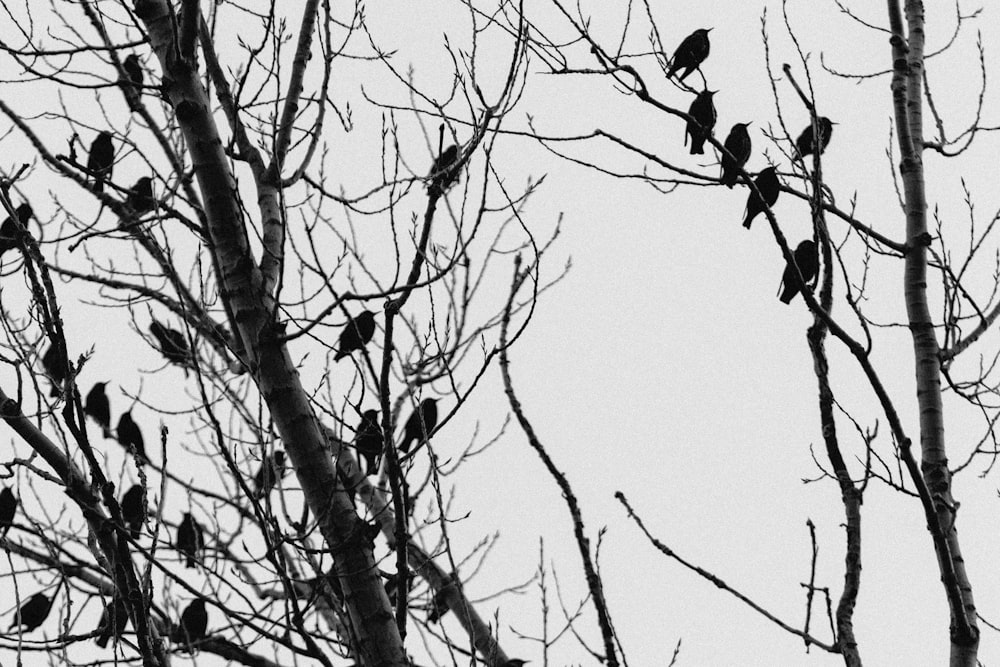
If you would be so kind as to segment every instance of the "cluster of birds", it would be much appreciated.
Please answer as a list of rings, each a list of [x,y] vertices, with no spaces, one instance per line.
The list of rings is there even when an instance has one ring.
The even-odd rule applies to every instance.
[[[438,420],[437,399],[427,398],[422,400],[404,424],[403,434],[397,450],[402,454],[412,456],[427,442],[437,425]],[[383,453],[385,444],[382,430],[379,424],[379,413],[375,410],[367,410],[362,413],[361,421],[355,432],[354,444],[358,453],[366,462],[365,475],[377,474],[381,457]]]
[[[706,89],[697,94],[688,111],[690,118],[686,125],[685,146],[690,138],[690,154],[704,154],[704,144],[712,134],[717,118],[713,97],[716,92]],[[751,157],[752,145],[747,123],[735,123],[724,142],[724,151],[721,158],[721,183],[732,189],[737,182],[741,171]],[[805,284],[811,283],[818,273],[819,263],[817,246],[811,238],[801,242],[793,253],[794,263],[786,263],[779,298],[784,303],[789,303],[800,290],[800,284],[796,277],[796,266]],[[682,82],[705,61],[710,52],[709,29],[697,29],[684,39],[674,52],[667,74],[670,78],[680,71],[678,80]],[[781,187],[775,166],[770,166],[755,174],[754,183],[759,193],[752,191],[748,197],[743,226],[749,230],[754,218],[776,203]],[[816,152],[822,154],[831,139],[833,123],[828,117],[818,117],[816,124],[819,130],[818,143],[812,123],[804,129],[795,141],[797,158],[801,159]]]

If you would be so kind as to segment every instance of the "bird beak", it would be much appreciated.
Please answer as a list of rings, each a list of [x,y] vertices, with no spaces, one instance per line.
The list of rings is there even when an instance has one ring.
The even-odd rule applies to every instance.
[[[706,28],[706,33],[711,32],[714,28],[715,27],[707,29]]]

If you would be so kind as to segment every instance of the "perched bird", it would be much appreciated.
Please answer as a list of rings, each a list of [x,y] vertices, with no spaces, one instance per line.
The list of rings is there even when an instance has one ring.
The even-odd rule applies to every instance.
[[[716,123],[717,115],[713,100],[716,91],[704,90],[696,96],[689,109],[688,113],[695,122],[688,121],[685,136],[685,146],[689,136],[691,140],[690,154],[704,154],[704,143],[710,135]]]
[[[182,613],[179,625],[173,635],[173,640],[178,643],[191,643],[206,636],[208,620],[205,599],[196,597],[185,609]]]
[[[105,607],[96,630],[99,633],[94,642],[101,648],[105,648],[112,637],[117,641],[123,634],[129,620],[128,611],[125,602],[121,597],[116,596]]]
[[[354,351],[363,349],[372,338],[375,330],[374,314],[366,309],[356,317],[349,320],[340,335],[338,345],[338,351],[334,358],[335,362],[350,355]]]
[[[139,537],[144,519],[145,509],[143,501],[143,488],[139,483],[131,487],[122,497],[120,504],[123,518],[132,538],[136,539]]]
[[[120,444],[127,450],[131,451],[134,446],[137,455],[143,459],[147,459],[144,447],[144,440],[141,432],[138,426],[131,416],[131,409],[121,416],[117,425],[117,438]]]
[[[185,564],[188,568],[194,567],[195,563],[197,562],[198,552],[202,550],[204,546],[204,538],[202,528],[193,518],[190,513],[185,513],[183,519],[178,528],[177,534],[176,545],[177,550],[186,557]]]
[[[23,632],[29,632],[39,627],[46,619],[51,609],[52,601],[43,593],[36,593],[25,602],[21,606],[15,614],[14,620],[9,629],[20,628],[23,626]]]
[[[18,240],[18,229],[13,216],[8,216],[0,226],[0,257],[9,250],[19,248],[20,244]],[[17,219],[20,223],[22,227],[26,227],[30,218],[33,214],[33,210],[29,204],[25,203],[16,208]]]
[[[42,365],[53,384],[50,394],[52,397],[59,395],[61,388],[68,374],[67,361],[64,355],[59,354],[58,349],[56,345],[50,345],[42,358]]]
[[[447,603],[448,585],[437,591],[431,600],[431,606],[427,616],[427,622],[433,624],[439,622],[442,617],[449,611],[449,607]]]
[[[5,537],[13,523],[19,501],[12,490],[8,487],[4,487],[0,494],[0,537]]]
[[[97,192],[103,192],[104,182],[111,177],[114,161],[114,148],[112,140],[112,136],[109,132],[101,131],[90,147],[87,165],[87,169],[95,179],[94,188]]]
[[[451,187],[457,179],[458,175],[458,171],[451,168],[457,160],[459,153],[459,149],[458,145],[451,145],[435,158],[429,177],[433,179],[431,189],[435,190],[439,193],[443,193]]]
[[[670,67],[666,76],[670,77],[681,68],[686,70],[678,77],[681,82],[693,71],[699,67],[708,56],[710,51],[710,44],[708,34],[712,29],[697,29],[684,39],[674,52]]]
[[[763,197],[763,199],[751,190],[747,201],[745,218],[742,227],[749,229],[754,218],[768,208],[773,207],[777,200],[780,190],[780,186],[775,167],[768,167],[760,172],[753,182]]]
[[[267,496],[279,480],[284,476],[285,470],[285,452],[282,450],[277,450],[271,455],[266,455],[254,479],[255,487],[255,497],[259,499]]]
[[[168,327],[153,319],[149,329],[151,333],[156,340],[161,353],[169,362],[184,368],[187,375],[187,367],[190,362],[191,356],[186,337],[181,332]]]
[[[750,123],[737,123],[732,128],[723,145],[732,157],[724,153],[722,157],[722,171],[721,182],[729,188],[734,186],[739,176],[739,171],[749,159],[752,147],[751,139],[747,129]]]
[[[120,82],[128,104],[131,110],[135,111],[138,107],[140,90],[144,80],[144,74],[138,56],[134,54],[129,54],[122,63],[126,76]]]
[[[816,244],[813,240],[808,239],[801,242],[794,251],[793,256],[804,283],[809,284],[818,274],[819,262]],[[779,299],[787,305],[800,291],[800,286],[796,278],[795,266],[787,264],[782,277],[782,289]]]
[[[378,412],[374,410],[367,410],[362,415],[362,420],[357,428],[354,443],[359,455],[363,456],[366,462],[366,475],[371,475],[378,472],[378,463],[384,449],[384,440],[382,430],[378,422]]]
[[[105,389],[107,383],[103,382],[99,382],[94,385],[87,395],[84,407],[84,412],[92,418],[103,430],[103,434],[105,438],[111,437],[110,423],[111,417],[109,400],[106,394]]]
[[[153,209],[154,205],[152,186],[152,179],[149,177],[140,177],[129,191],[125,202],[136,214],[140,215]]]
[[[803,158],[815,152],[815,141],[812,122],[801,133],[795,142],[798,156]],[[819,152],[821,155],[831,140],[833,122],[828,118],[820,116],[817,120],[819,126],[821,138]]]
[[[437,400],[432,398],[427,398],[422,401],[418,407],[410,416],[405,424],[403,436],[399,449],[403,453],[408,453],[413,442],[417,443],[413,451],[417,451],[429,437],[437,423]]]

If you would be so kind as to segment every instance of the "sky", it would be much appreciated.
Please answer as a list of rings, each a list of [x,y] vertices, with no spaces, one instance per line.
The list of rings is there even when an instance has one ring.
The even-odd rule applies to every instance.
[[[629,665],[665,665],[679,641],[681,665],[836,665],[843,661],[804,645],[710,583],[657,552],[630,521],[613,494],[622,491],[655,537],[797,628],[803,623],[811,547],[806,521],[815,522],[818,550],[816,582],[838,597],[843,584],[843,512],[836,483],[819,477],[813,454],[823,463],[814,374],[804,335],[811,320],[801,299],[786,307],[775,298],[784,262],[762,217],[748,233],[740,225],[747,190],[687,185],[665,194],[634,178],[615,178],[560,158],[532,138],[510,135],[496,144],[495,167],[512,186],[545,175],[545,183],[524,210],[533,232],[545,238],[559,222],[561,233],[541,272],[551,281],[571,262],[570,273],[542,296],[529,328],[510,354],[514,387],[540,438],[579,498],[592,546],[604,527],[599,559],[609,606]],[[519,635],[540,635],[539,588],[493,598],[496,591],[528,580],[543,561],[550,593],[574,609],[586,592],[569,516],[558,489],[516,426],[508,426],[496,444],[445,481],[457,489],[451,514],[468,517],[448,526],[457,553],[465,553],[494,531],[500,536],[482,570],[465,588],[487,618],[499,612],[502,644],[510,655],[553,666],[596,664],[569,634],[551,649],[546,664],[537,643]],[[788,2],[788,22],[806,51],[820,112],[839,122],[823,161],[825,177],[841,206],[896,239],[904,227],[892,180],[892,118],[888,76],[838,79],[820,66],[856,75],[885,71],[892,64],[887,35],[859,26],[829,3]],[[854,622],[862,656],[868,664],[935,665],[947,660],[948,612],[920,504],[872,481],[863,500],[863,579]],[[787,61],[801,82],[803,67],[792,50],[778,1],[659,3],[653,10],[667,51],[697,27],[712,27],[712,52],[702,69],[719,107],[718,136],[736,122],[752,121],[753,170],[781,156],[762,131],[779,128],[764,59],[760,19],[765,9],[775,72]],[[604,77],[535,74],[505,128],[526,130],[528,119],[546,136],[574,136],[603,127],[672,162],[716,176],[713,156],[688,156],[681,122],[644,106]],[[402,70],[412,64],[418,85],[444,97],[450,60],[441,45],[442,33],[467,46],[468,16],[444,0],[383,10],[372,4],[366,16]],[[978,230],[997,211],[995,137],[985,133],[957,160],[926,153],[929,211],[939,210],[956,256],[963,252],[970,217],[963,204],[963,179],[973,196]],[[864,312],[876,322],[874,359],[911,436],[917,435],[911,344],[904,322],[900,262],[874,258]],[[961,540],[981,615],[1000,623],[1000,587],[992,576],[998,524],[996,482],[979,458],[955,480]],[[951,137],[967,124],[979,84],[975,40],[980,30],[988,64],[995,61],[999,8],[988,6],[959,33],[952,51],[927,61],[930,85]],[[509,412],[495,368],[458,418],[434,439],[439,456],[462,449],[476,431],[496,433]],[[891,460],[889,430],[855,364],[841,345],[828,343],[837,398],[864,428],[879,427],[876,451]],[[404,102],[400,87],[389,75],[364,79],[358,74],[337,91],[354,106],[354,130],[342,136],[332,129],[330,143],[351,155],[370,143],[385,116],[365,110],[358,86],[376,100]],[[655,97],[684,110],[692,99],[658,74],[640,15],[626,47]],[[663,172],[603,141],[550,144],[560,151],[620,173]],[[963,462],[985,430],[981,414],[946,397],[950,460]],[[136,347],[121,322],[96,353],[95,365],[114,374],[132,358],[138,368],[157,369],[156,353]],[[774,209],[792,244],[810,235],[808,207],[785,195]],[[590,2],[591,28],[603,44],[618,43],[624,9]],[[496,33],[485,33],[480,44],[484,81],[506,68],[510,44]],[[927,7],[928,52],[949,41],[955,25],[954,7]],[[144,389],[165,405],[175,401],[179,370],[141,376]],[[809,120],[786,80],[776,82],[785,120],[794,136]],[[349,189],[369,175],[380,157],[369,150],[334,175]],[[545,3],[530,3],[536,25],[552,38],[572,35]],[[842,445],[856,474],[863,448],[850,421],[838,415]],[[995,351],[993,332],[955,366],[966,375]],[[986,301],[993,267],[992,249],[976,265],[971,282]],[[980,659],[989,666],[1000,656],[997,634],[984,626]],[[843,255],[853,280],[859,280],[863,247],[851,237]],[[601,648],[593,614],[584,614],[578,629],[593,649]],[[884,7],[852,2],[866,22],[885,26]],[[413,162],[429,160],[412,119],[408,120]],[[82,328],[94,311],[66,305],[66,320]],[[821,604],[813,609],[813,633],[831,641]],[[988,88],[983,122],[995,125],[999,96]],[[573,64],[592,67],[585,48],[573,48]],[[557,602],[551,601],[551,629],[561,628]],[[841,300],[834,311],[859,332]],[[832,237],[843,240],[846,229],[832,219]],[[932,311],[939,312],[940,287],[934,285]]]

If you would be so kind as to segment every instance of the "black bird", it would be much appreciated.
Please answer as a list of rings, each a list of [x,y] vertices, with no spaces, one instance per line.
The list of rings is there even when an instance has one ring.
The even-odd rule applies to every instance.
[[[144,519],[145,509],[143,501],[143,488],[139,483],[131,487],[122,497],[120,504],[123,518],[132,538],[136,539],[139,537]]]
[[[335,362],[350,355],[354,351],[363,349],[372,338],[375,330],[374,314],[366,309],[356,317],[349,320],[340,335],[338,345],[338,351],[334,358]]]
[[[117,425],[117,438],[119,442],[125,449],[130,451],[133,446],[137,455],[143,459],[147,459],[144,448],[144,440],[141,432],[138,426],[131,416],[131,409],[121,416]]]
[[[136,214],[140,215],[153,209],[154,205],[152,186],[152,179],[149,177],[140,177],[129,191],[125,202]]]
[[[84,407],[84,412],[92,418],[103,430],[103,434],[105,438],[111,437],[110,423],[111,417],[109,400],[106,394],[105,389],[107,383],[103,382],[99,382],[94,385],[87,395]]]
[[[13,523],[19,501],[13,492],[9,487],[4,487],[0,494],[0,537],[5,537]]]
[[[255,487],[255,498],[261,498],[267,496],[279,480],[284,476],[285,470],[285,452],[282,450],[277,450],[271,455],[266,455],[254,479]]]
[[[95,179],[94,189],[99,192],[103,192],[104,181],[111,177],[114,161],[114,148],[111,134],[102,130],[91,145],[87,164],[87,168]]]
[[[745,217],[743,227],[749,229],[754,218],[759,214],[765,211],[765,203],[767,208],[773,207],[777,200],[780,190],[780,186],[775,167],[768,167],[760,172],[754,180],[754,184],[763,196],[763,200],[752,191],[748,198]]]
[[[24,627],[23,632],[29,632],[39,627],[46,619],[51,609],[52,601],[43,593],[37,593],[23,603],[15,615],[14,620],[8,630]]]
[[[691,72],[698,68],[709,55],[710,45],[708,34],[712,29],[697,29],[684,39],[674,52],[670,67],[667,76],[671,78],[677,70],[684,68],[684,72],[680,75],[679,80],[683,81]]]
[[[378,422],[378,412],[374,410],[367,410],[362,415],[362,419],[356,431],[355,446],[358,452],[366,460],[366,475],[371,475],[378,472],[378,463],[384,449],[384,440],[382,430]]]
[[[427,398],[422,401],[418,407],[411,415],[405,424],[403,436],[399,449],[403,453],[408,453],[413,442],[417,443],[413,451],[416,452],[422,446],[436,426],[438,417],[437,412],[437,400],[432,398]]]
[[[725,141],[724,146],[732,158],[724,153],[722,157],[722,173],[721,182],[729,188],[733,187],[739,177],[739,171],[747,162],[751,154],[752,144],[747,128],[750,123],[737,123],[732,128]]]
[[[204,546],[204,538],[202,528],[193,518],[190,513],[185,513],[183,519],[178,528],[177,534],[176,545],[177,550],[186,557],[185,563],[186,567],[190,568],[194,567],[197,560],[198,552],[202,550]]]
[[[691,138],[690,154],[704,154],[703,145],[710,135],[716,123],[717,115],[713,100],[713,96],[716,91],[704,90],[696,96],[689,109],[688,113],[696,122],[689,121],[686,126],[685,141],[686,146],[688,137]]]
[[[189,644],[206,636],[208,620],[205,599],[196,597],[185,609],[182,613],[179,626],[175,630],[173,638],[175,642]]]
[[[9,250],[19,248],[20,244],[18,240],[18,230],[13,216],[8,216],[0,226],[0,257]],[[26,227],[30,218],[33,214],[33,210],[29,204],[25,203],[16,208],[17,220],[21,223],[22,227]]]
[[[150,325],[150,331],[156,340],[161,353],[169,362],[184,368],[187,375],[187,368],[190,363],[191,356],[186,337],[180,332],[164,325],[154,319]]]
[[[431,188],[441,193],[449,189],[458,177],[458,171],[450,168],[457,160],[459,153],[459,147],[455,144],[451,145],[435,158],[429,177],[433,178]]]
[[[803,241],[798,245],[793,254],[795,264],[798,268],[804,282],[808,284],[815,278],[818,272],[819,262],[816,244],[813,240],[809,239]],[[779,299],[787,305],[800,291],[800,287],[795,275],[795,266],[787,263],[782,278],[782,290]]]
[[[815,152],[815,142],[812,122],[801,133],[795,142],[798,156],[803,158]],[[819,126],[821,139],[819,152],[821,155],[831,140],[833,122],[828,118],[820,116],[817,120]]]
[[[50,395],[55,396],[59,395],[62,385],[68,374],[67,362],[66,358],[58,353],[57,346],[51,344],[41,359],[42,365],[53,384]]]
[[[504,663],[501,667],[522,667],[529,662],[525,660],[521,659],[510,659]]]
[[[127,606],[121,597],[117,596],[106,605],[96,630],[100,634],[95,638],[95,642],[100,648],[105,648],[112,637],[117,641],[123,634],[129,620]]]
[[[127,76],[120,83],[125,94],[127,103],[132,111],[137,110],[139,101],[139,92],[144,80],[144,74],[138,56],[134,54],[130,54],[123,62],[123,68]]]
[[[448,588],[451,584],[446,584],[443,588],[436,592],[431,601],[431,606],[427,616],[427,622],[433,624],[439,622],[442,617],[449,611],[449,607],[447,601]]]

